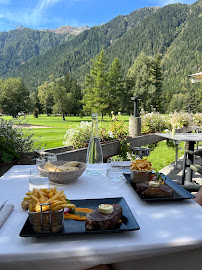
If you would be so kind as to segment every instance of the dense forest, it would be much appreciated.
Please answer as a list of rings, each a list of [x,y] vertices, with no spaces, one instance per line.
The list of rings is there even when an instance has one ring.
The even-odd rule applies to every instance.
[[[97,26],[93,27],[89,30],[84,31],[80,34],[69,41],[64,42],[50,50],[48,50],[45,54],[29,59],[31,60],[6,74],[7,77],[21,77],[25,82],[28,87],[35,87],[41,84],[48,79],[49,75],[52,75],[56,78],[63,76],[68,72],[72,73],[78,80],[83,81],[86,73],[89,71],[91,60],[100,52],[102,48],[107,49],[115,41],[121,38],[125,33],[131,29],[147,16],[156,11],[156,8],[145,8],[143,9],[137,10],[127,16],[119,16],[108,23],[101,26]]]
[[[96,26],[84,31],[78,35],[67,40],[64,35],[27,29],[13,31],[0,33],[0,75],[5,80],[10,77],[16,78],[20,77],[31,92],[39,91],[36,88],[50,80],[49,79],[51,75],[53,79],[62,78],[68,74],[71,78],[75,78],[81,84],[84,94],[85,90],[85,82],[86,75],[92,70],[92,60],[104,49],[106,63],[106,69],[110,69],[110,67],[117,57],[121,67],[122,81],[122,86],[125,92],[128,88],[128,75],[130,69],[138,58],[142,53],[148,57],[156,58],[158,56],[160,63],[162,72],[161,95],[161,111],[173,110],[176,106],[181,107],[182,102],[185,110],[187,104],[191,104],[195,111],[202,111],[201,101],[202,97],[200,84],[191,84],[188,75],[200,71],[202,56],[202,1],[198,1],[191,5],[179,4],[173,4],[160,8],[156,7],[139,9],[126,16],[118,16],[106,24],[100,26]],[[133,89],[132,94],[138,94],[138,89]],[[152,87],[156,85],[152,82],[150,92],[152,93]],[[140,86],[134,81],[136,85]]]
[[[13,69],[23,64],[34,56],[38,55],[42,55],[52,48],[58,45],[66,39],[66,35],[60,35],[47,31],[40,31],[34,30],[27,28],[22,29],[18,29],[12,30],[8,32],[1,32],[0,35],[0,75],[5,76]]]

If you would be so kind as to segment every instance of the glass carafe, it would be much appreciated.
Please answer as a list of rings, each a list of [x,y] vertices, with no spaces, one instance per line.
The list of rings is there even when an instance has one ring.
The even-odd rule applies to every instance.
[[[98,134],[98,115],[97,113],[93,113],[92,116],[92,132],[90,141],[88,146],[86,160],[87,165],[86,172],[87,174],[94,175],[99,175],[102,173],[103,155],[102,149]]]

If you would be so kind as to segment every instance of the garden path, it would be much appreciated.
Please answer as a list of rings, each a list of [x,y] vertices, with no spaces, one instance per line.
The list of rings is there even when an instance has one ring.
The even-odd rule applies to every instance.
[[[33,125],[31,124],[22,124],[20,125],[13,125],[13,127],[18,128],[25,128],[29,129],[36,128],[54,128],[50,126]]]

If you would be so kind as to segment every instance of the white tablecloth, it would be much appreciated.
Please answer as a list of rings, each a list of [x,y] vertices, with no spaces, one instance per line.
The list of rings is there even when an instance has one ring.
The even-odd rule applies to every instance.
[[[173,202],[146,203],[141,200],[126,180],[122,183],[114,183],[107,180],[104,174],[100,176],[89,176],[84,173],[76,182],[65,186],[58,185],[57,189],[63,189],[68,199],[124,197],[141,229],[137,231],[103,235],[75,236],[60,238],[48,238],[40,239],[18,237],[27,217],[27,212],[21,209],[21,202],[28,189],[28,176],[30,168],[37,168],[33,165],[19,165],[13,167],[4,175],[0,179],[0,203],[6,200],[15,205],[14,211],[0,230],[0,269],[50,269],[55,269],[82,270],[100,264],[116,263],[165,254],[202,247],[202,208],[192,200]]]

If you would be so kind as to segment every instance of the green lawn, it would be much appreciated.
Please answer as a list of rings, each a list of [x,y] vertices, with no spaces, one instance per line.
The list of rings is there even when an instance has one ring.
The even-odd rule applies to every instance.
[[[39,118],[35,118],[31,115],[26,117],[25,121],[29,124],[47,126],[51,128],[33,128],[34,138],[38,140],[42,145],[43,148],[46,149],[58,147],[63,146],[64,136],[68,128],[72,128],[77,125],[82,121],[91,121],[91,117],[83,117],[83,118],[71,116],[72,117],[66,117],[66,121],[63,121],[61,116],[51,116],[47,117],[46,115],[40,115]],[[175,149],[168,148],[165,141],[161,141],[158,145],[151,153],[148,158],[152,163],[153,167],[157,170],[159,170],[171,163],[175,160]],[[105,116],[103,123],[99,117],[100,126],[103,127],[109,125],[110,118]],[[127,123],[129,122],[129,116],[123,116],[124,121]],[[183,155],[183,151],[179,149],[179,157]],[[8,120],[13,118],[8,116],[2,117]],[[180,147],[184,147],[183,141],[180,145]],[[23,120],[22,116],[20,120]]]
[[[72,128],[77,125],[82,121],[91,121],[91,116],[86,116],[81,118],[76,116],[71,116],[65,117],[66,119],[67,120],[63,121],[61,116],[52,116],[40,115],[39,118],[35,118],[31,115],[28,115],[25,120],[26,123],[34,125],[46,126],[51,128],[33,128],[34,138],[38,140],[42,145],[43,148],[46,149],[63,146],[64,136],[65,135],[68,128]],[[101,127],[105,127],[105,126],[109,125],[110,118],[106,116],[105,116],[103,121],[101,121],[101,117],[99,117],[99,123]],[[129,122],[129,117],[127,116],[122,116],[125,122]],[[7,120],[9,120],[13,118],[10,116],[1,117]],[[21,121],[25,121],[23,117],[20,117]]]
[[[162,142],[159,142],[157,147],[152,151],[151,150],[150,156],[149,156],[146,158],[152,162],[152,164],[153,168],[154,168],[158,171],[165,167],[171,163],[175,160],[175,156],[176,152],[175,149],[171,148],[168,147],[165,141],[160,141]],[[183,150],[178,149],[178,157],[182,156],[184,154],[184,142],[181,142],[179,146],[179,147],[183,148]]]

